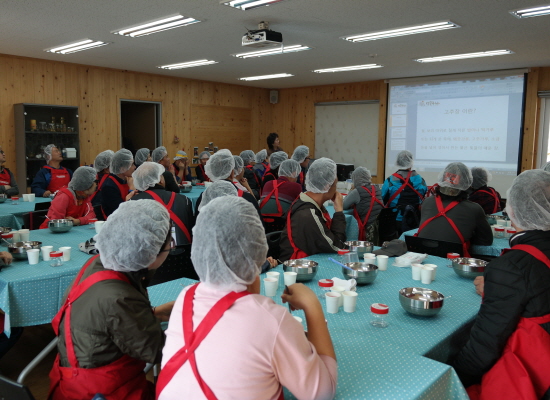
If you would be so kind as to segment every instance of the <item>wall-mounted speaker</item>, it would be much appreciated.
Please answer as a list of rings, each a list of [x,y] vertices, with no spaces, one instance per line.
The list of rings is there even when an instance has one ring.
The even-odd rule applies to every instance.
[[[278,90],[270,90],[269,96],[269,100],[271,104],[277,104],[279,100],[279,94]]]

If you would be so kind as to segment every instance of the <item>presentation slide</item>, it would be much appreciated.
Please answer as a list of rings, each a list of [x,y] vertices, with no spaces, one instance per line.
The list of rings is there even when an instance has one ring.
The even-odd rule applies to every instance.
[[[488,184],[494,187],[504,196],[513,179],[517,175],[518,167],[522,126],[522,116],[524,96],[524,74],[492,77],[477,77],[459,80],[414,82],[406,84],[390,83],[386,149],[386,177],[396,170],[395,162],[397,154],[404,149],[412,152],[415,159],[414,167],[425,179],[428,185],[435,183],[439,174],[449,162],[460,161],[470,167],[485,167],[493,174],[493,180]]]

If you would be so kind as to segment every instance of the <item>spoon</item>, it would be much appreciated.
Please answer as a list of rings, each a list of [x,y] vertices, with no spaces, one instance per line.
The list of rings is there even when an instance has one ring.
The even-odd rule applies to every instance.
[[[355,270],[339,262],[334,259],[329,257],[329,260],[347,269],[355,272]]]

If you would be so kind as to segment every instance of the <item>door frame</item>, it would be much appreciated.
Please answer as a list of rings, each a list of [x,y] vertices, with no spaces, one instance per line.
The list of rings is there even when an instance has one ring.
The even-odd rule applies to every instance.
[[[162,101],[152,101],[131,99],[123,98],[119,98],[118,104],[119,112],[119,147],[121,147],[123,142],[122,137],[122,102],[141,103],[147,103],[156,105],[156,109],[155,118],[156,116],[155,127],[156,133],[155,138],[156,146],[155,148],[163,145],[162,124]]]

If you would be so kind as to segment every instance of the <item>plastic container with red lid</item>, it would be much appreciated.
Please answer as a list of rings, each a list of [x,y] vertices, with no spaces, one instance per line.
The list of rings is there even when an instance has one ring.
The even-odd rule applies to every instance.
[[[50,252],[50,265],[51,267],[55,267],[62,266],[63,264],[63,252],[59,251],[52,251],[54,252]]]
[[[494,231],[495,232],[494,237],[497,238],[504,238],[505,233],[505,227],[499,226],[495,226]]]
[[[371,325],[376,326],[374,327],[384,328],[388,326],[387,316],[389,312],[389,306],[385,304],[379,303],[373,303],[371,306],[371,310],[372,316]]]
[[[449,262],[448,261],[447,267],[452,267],[452,263],[454,259],[459,258],[462,256],[458,253],[447,253],[447,255],[446,257]]]
[[[325,294],[329,292],[334,284],[333,280],[329,279],[320,279],[318,282],[318,286],[320,290],[318,296],[320,300],[325,301]]]

